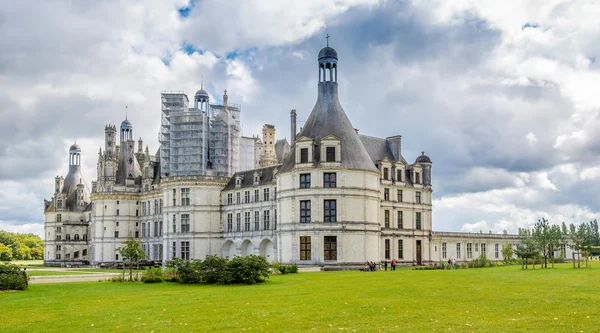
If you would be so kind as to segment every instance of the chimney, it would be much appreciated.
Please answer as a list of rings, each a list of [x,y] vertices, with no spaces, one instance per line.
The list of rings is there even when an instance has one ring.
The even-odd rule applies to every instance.
[[[292,109],[291,114],[291,132],[290,145],[293,146],[295,145],[296,131],[296,110],[294,109]]]
[[[386,140],[391,151],[393,152],[395,161],[397,161],[401,160],[401,136],[399,135],[395,135],[397,136],[387,137]]]

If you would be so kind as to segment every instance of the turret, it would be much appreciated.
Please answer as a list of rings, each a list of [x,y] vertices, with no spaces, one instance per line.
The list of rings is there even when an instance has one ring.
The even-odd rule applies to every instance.
[[[432,162],[430,158],[423,152],[422,151],[422,155],[417,158],[415,164],[418,164],[422,167],[423,171],[423,185],[426,186],[431,186],[431,172]]]
[[[274,165],[277,163],[277,159],[275,151],[275,127],[270,124],[265,124],[262,129],[264,148],[260,159],[260,163],[261,167],[264,167]]]
[[[114,155],[114,151],[116,143],[117,138],[116,137],[116,126],[114,125],[106,125],[105,128],[105,153],[107,157],[108,158],[113,159]]]
[[[55,179],[55,193],[61,193],[64,185],[64,178],[61,176],[56,176]]]

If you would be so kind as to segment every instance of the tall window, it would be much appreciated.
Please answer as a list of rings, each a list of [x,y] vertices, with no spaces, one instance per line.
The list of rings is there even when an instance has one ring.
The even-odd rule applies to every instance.
[[[495,245],[495,258],[498,259],[499,257],[499,245],[497,242]]]
[[[181,232],[184,233],[189,233],[190,231],[190,215],[188,214],[181,214]]]
[[[324,222],[336,222],[337,220],[337,209],[336,200],[324,200]]]
[[[64,200],[60,199],[58,200],[57,201],[57,209],[62,209],[63,205],[63,201]]]
[[[233,200],[233,198],[232,193],[228,193],[227,196],[227,204],[230,205],[232,204]]]
[[[448,243],[444,242],[442,244],[442,257],[443,259],[447,258],[447,244]]]
[[[311,237],[309,236],[301,236],[300,239],[300,260],[311,260]]]
[[[403,213],[402,211],[398,211],[397,214],[397,228],[399,229],[403,229]]]
[[[176,214],[173,214],[172,223],[173,233],[176,233]]]
[[[467,248],[466,253],[468,254],[466,254],[468,259],[472,258],[472,243],[467,243]]]
[[[417,184],[421,184],[421,179],[420,174],[421,173],[417,172],[415,174],[415,183]]]
[[[385,257],[386,259],[390,259],[390,241],[389,239],[385,239]]]
[[[189,260],[190,258],[190,242],[188,241],[182,241],[181,244],[181,258],[185,260]]]
[[[300,222],[303,223],[310,223],[311,221],[311,204],[310,200],[304,200],[300,201]]]
[[[254,194],[254,202],[259,202],[260,198],[258,197],[260,197],[260,193],[258,189],[255,189]]]
[[[146,202],[142,202],[142,215],[145,215],[146,206]]]
[[[456,258],[461,258],[461,245],[462,244],[458,243],[456,245]]]
[[[146,223],[142,223],[142,238],[145,238],[146,236]]]
[[[244,215],[244,226],[245,231],[250,231],[250,224],[251,226],[250,219],[250,212],[245,212]]]
[[[154,227],[154,237],[158,237],[159,236],[158,225],[158,221],[155,221],[153,225]]]
[[[263,191],[263,201],[267,201],[271,200],[269,198],[270,191],[269,188],[264,188]]]
[[[481,249],[481,253],[484,253],[485,255],[486,251],[486,244],[484,243],[482,243],[480,247]]]
[[[388,180],[389,178],[389,168],[385,167],[387,168],[383,168],[383,176],[384,180]]]
[[[238,232],[242,230],[241,227],[241,213],[237,213],[236,216],[236,231],[238,231]]]
[[[334,162],[335,160],[335,147],[326,147],[326,162]]]
[[[163,199],[160,199],[159,202],[159,213],[162,214],[163,210]]]
[[[336,186],[336,173],[324,173],[324,185],[322,185],[326,188],[335,188]]]
[[[155,215],[159,213],[158,206],[158,200],[155,200],[154,203],[154,213]]]
[[[177,248],[176,246],[176,242],[172,242],[172,258],[176,258],[177,256],[176,252]]]
[[[398,257],[399,259],[403,259],[404,255],[403,257],[403,240],[398,240]]]
[[[62,222],[62,214],[56,214],[56,222]]]
[[[163,234],[163,221],[160,221],[159,224],[159,236],[162,236]]]
[[[245,191],[245,196],[244,201],[245,203],[249,203],[250,201],[250,191]]]
[[[269,210],[265,210],[264,212],[263,210],[263,226],[264,230],[270,230],[270,212]]]
[[[311,186],[311,175],[309,174],[301,174],[300,177],[300,188],[310,188]]]
[[[273,219],[274,221],[273,230],[276,230],[277,228],[277,209],[275,209],[274,212],[274,219]]]
[[[237,204],[241,204],[241,196],[240,192],[237,192],[236,195],[236,202]]]
[[[308,163],[308,148],[301,148],[300,151],[300,163]]]
[[[389,210],[385,210],[384,213],[384,226],[385,228],[389,228],[390,226],[390,212]]]
[[[477,252],[479,251],[479,244],[478,243],[474,243],[474,251]]]
[[[397,176],[396,180],[399,182],[402,182],[402,169],[397,169]]]
[[[415,226],[416,230],[421,230],[421,212],[416,212],[415,215]]]
[[[119,231],[115,231],[115,238],[119,238]],[[67,240],[69,240],[69,234],[67,234]]]
[[[172,194],[173,202],[173,206],[176,206],[176,189],[173,189]]]
[[[337,236],[324,236],[324,260],[337,260]]]
[[[233,214],[231,213],[230,212],[227,216],[227,230],[228,232],[232,232],[233,230]]]
[[[418,204],[422,203],[421,202],[421,193],[420,191],[416,191],[415,194],[415,202]]]
[[[116,215],[119,216],[120,214],[120,213],[119,209],[116,209]]]
[[[389,201],[390,199],[390,192],[388,188],[385,188],[384,191],[384,199],[385,201]]]
[[[399,202],[403,202],[403,190],[397,190],[397,201]]]

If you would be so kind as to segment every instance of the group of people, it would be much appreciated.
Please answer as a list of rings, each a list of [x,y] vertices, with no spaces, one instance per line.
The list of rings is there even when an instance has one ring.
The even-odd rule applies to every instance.
[[[377,265],[375,262],[371,261],[367,261],[365,264],[364,272],[365,271],[376,271]],[[395,258],[391,261],[391,270],[395,270],[397,265]],[[384,268],[387,272],[388,267],[388,263],[387,261],[383,261],[380,265],[383,265]]]

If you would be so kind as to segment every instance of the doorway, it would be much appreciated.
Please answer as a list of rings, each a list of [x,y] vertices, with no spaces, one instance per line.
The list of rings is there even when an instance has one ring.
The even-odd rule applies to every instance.
[[[421,240],[417,240],[416,243],[416,256],[417,266],[422,266],[422,245]]]

